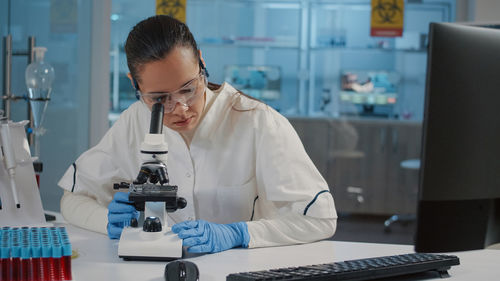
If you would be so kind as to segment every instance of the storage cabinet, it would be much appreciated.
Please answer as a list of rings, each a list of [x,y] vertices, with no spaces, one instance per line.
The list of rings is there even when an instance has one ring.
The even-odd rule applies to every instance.
[[[312,160],[327,181],[335,199],[338,212],[351,213],[376,214],[414,213],[416,206],[418,179],[418,169],[407,169],[402,167],[401,162],[410,159],[418,159],[420,152],[421,124],[417,122],[408,122],[368,119],[296,118],[289,119],[300,137]]]

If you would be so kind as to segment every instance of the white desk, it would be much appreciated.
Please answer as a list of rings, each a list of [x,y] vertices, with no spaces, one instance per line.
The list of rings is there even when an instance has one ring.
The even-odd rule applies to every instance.
[[[413,252],[413,245],[402,245],[325,241],[315,243],[292,246],[254,249],[235,249],[215,254],[206,255],[190,258],[200,268],[200,281],[223,281],[229,273],[267,269],[281,267],[332,262],[346,260],[388,255],[403,254]],[[104,235],[88,231],[66,224],[55,224],[66,226],[73,248],[78,251],[79,257],[73,260],[72,265],[73,277],[75,281],[88,280],[141,280],[158,281],[163,280],[163,273],[166,262],[150,262],[124,261],[117,257],[118,240],[110,240]],[[461,265],[452,267],[450,271],[451,278],[444,280],[500,280],[500,250],[479,250],[473,251],[453,253],[460,258]]]

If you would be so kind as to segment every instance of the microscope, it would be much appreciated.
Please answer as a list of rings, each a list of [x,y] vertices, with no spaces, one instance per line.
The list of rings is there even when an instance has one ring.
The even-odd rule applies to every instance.
[[[138,176],[132,183],[123,182],[114,184],[114,189],[126,189],[130,192],[129,198],[136,210],[144,212],[145,218],[142,227],[138,227],[137,221],[133,219],[129,226],[124,227],[120,240],[118,250],[118,255],[125,260],[158,260],[167,261],[182,258],[182,240],[169,229],[167,222],[167,213],[184,208],[187,204],[185,199],[177,196],[178,186],[169,185],[169,180],[166,163],[168,151],[168,146],[162,133],[164,108],[162,104],[158,102],[152,108],[150,130],[140,147],[142,163]]]

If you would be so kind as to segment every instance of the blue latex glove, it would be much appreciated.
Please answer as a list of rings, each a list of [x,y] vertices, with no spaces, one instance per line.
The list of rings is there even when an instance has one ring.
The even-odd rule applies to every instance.
[[[139,213],[131,203],[129,200],[129,193],[121,192],[117,192],[112,200],[108,206],[108,223],[107,227],[108,235],[110,239],[119,239],[122,231],[124,227],[130,225],[130,222],[133,218],[138,219],[139,217]]]
[[[196,221],[185,221],[172,226],[172,231],[177,234],[179,238],[183,239],[183,246],[189,247],[187,252],[198,253],[212,253],[219,252],[236,247],[242,247],[247,248],[250,239],[246,222],[240,222],[228,224],[220,224],[212,223],[202,220],[198,220]]]

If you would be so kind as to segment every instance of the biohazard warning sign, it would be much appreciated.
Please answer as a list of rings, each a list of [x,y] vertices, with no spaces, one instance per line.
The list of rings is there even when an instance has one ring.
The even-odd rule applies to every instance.
[[[185,22],[186,20],[186,0],[156,0],[156,14],[159,15],[168,15],[173,17],[179,20],[180,21]]]
[[[371,36],[382,37],[398,37],[402,36],[403,30],[404,8],[404,0],[371,0]]]

